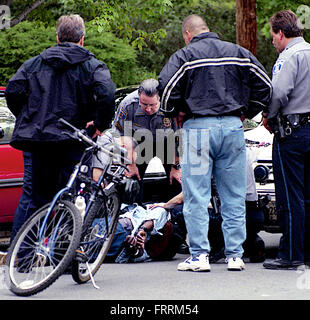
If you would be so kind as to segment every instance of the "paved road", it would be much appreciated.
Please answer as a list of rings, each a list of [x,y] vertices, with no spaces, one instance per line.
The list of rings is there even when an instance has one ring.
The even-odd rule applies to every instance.
[[[179,254],[173,260],[166,262],[152,262],[136,264],[104,264],[96,275],[95,280],[100,289],[95,289],[90,282],[83,285],[76,285],[70,275],[63,275],[48,289],[32,297],[24,298],[17,297],[5,288],[0,289],[0,300],[13,300],[17,299],[38,300],[42,299],[55,300],[103,300],[116,301],[133,300],[137,301],[142,300],[185,300],[189,302],[201,300],[310,300],[310,270],[298,271],[277,271],[264,269],[261,263],[247,263],[245,272],[235,272],[227,271],[225,263],[211,264],[211,273],[178,272],[176,268],[177,264],[188,256]],[[268,248],[268,259],[273,257],[279,238],[279,234],[274,235],[262,233]]]

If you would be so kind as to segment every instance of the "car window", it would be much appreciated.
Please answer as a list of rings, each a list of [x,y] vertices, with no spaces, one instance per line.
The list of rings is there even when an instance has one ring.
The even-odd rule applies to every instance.
[[[0,138],[0,144],[6,144],[10,142],[14,127],[15,123],[15,117],[12,113],[7,107],[5,98],[4,97],[0,97]]]

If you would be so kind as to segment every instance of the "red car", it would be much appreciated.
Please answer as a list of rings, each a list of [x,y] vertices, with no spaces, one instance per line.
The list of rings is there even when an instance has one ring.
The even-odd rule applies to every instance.
[[[24,171],[22,152],[11,147],[9,143],[13,131],[15,120],[14,116],[7,107],[4,95],[5,88],[0,86],[0,239],[3,235],[3,231],[10,230],[9,225],[12,223],[15,210],[22,192],[22,188]]]

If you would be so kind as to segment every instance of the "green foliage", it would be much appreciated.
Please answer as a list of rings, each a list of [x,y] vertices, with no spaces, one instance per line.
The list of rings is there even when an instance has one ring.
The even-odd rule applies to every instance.
[[[56,44],[56,34],[55,27],[46,27],[39,23],[26,21],[20,23],[13,28],[0,31],[0,52],[1,50],[0,61],[1,68],[0,75],[0,84],[5,85],[11,76],[12,77],[21,65],[27,60],[39,54],[48,48]],[[137,60],[137,54],[135,49],[110,33],[99,33],[96,27],[86,24],[86,30],[85,47],[95,54],[96,58],[106,63],[110,70],[112,78],[116,85],[120,87],[138,83],[143,79],[150,77],[155,77],[155,74],[139,66]]]
[[[299,16],[302,14],[298,9],[301,5],[306,5],[310,6],[310,0],[298,0],[300,1],[292,0],[285,0],[287,1],[279,0],[256,0],[257,4],[257,13],[258,27],[266,38],[270,38],[270,28],[268,22],[269,18],[276,12],[282,10],[291,10]],[[307,30],[305,30],[307,35],[308,36]]]
[[[56,19],[62,14],[78,13],[87,21],[91,21],[92,24],[97,27],[98,32],[110,32],[121,38],[126,42],[131,44],[132,46],[141,50],[149,42],[158,43],[161,38],[165,37],[165,30],[161,28],[150,30],[135,28],[135,22],[139,19],[151,24],[159,20],[160,18],[172,4],[170,0],[88,0],[62,0],[56,1],[49,0],[49,8],[54,7],[54,12],[58,11],[59,15],[54,17]]]
[[[0,84],[4,84],[16,71],[25,60],[41,52],[55,43],[55,27],[57,19],[64,14],[79,13],[87,23],[87,31],[85,43],[86,48],[95,53],[97,58],[107,63],[114,81],[119,87],[138,83],[145,78],[156,77],[172,53],[184,46],[184,42],[181,33],[181,27],[183,19],[190,14],[196,13],[203,16],[212,31],[218,33],[222,40],[236,42],[235,0],[99,0],[47,0],[40,7],[32,12],[27,18],[28,22],[22,23],[9,30],[0,30],[0,47],[1,51],[0,62]],[[257,38],[257,57],[270,75],[272,67],[278,55],[271,42],[268,20],[277,10],[289,9],[298,14],[304,26],[304,38],[310,42],[310,0],[256,0],[258,29]],[[11,8],[12,16],[17,16],[35,0],[13,0]]]
[[[166,13],[156,25],[152,26],[148,25],[142,21],[139,21],[137,28],[143,29],[148,27],[153,28],[165,26],[167,36],[159,42],[158,46],[152,43],[148,43],[148,47],[144,48],[142,52],[139,55],[139,59],[141,63],[158,74],[171,55],[177,50],[181,48],[185,45],[181,32],[181,28],[184,18],[191,14],[198,14],[205,18],[208,25],[211,31],[218,33],[221,39],[234,42],[236,41],[235,20],[235,0],[220,1],[201,0],[197,1],[189,0],[172,0],[173,7],[168,9]]]
[[[39,54],[47,48],[55,44],[56,36],[55,28],[46,28],[39,23],[23,22],[10,29],[0,31],[0,53],[1,51],[0,60],[1,69],[0,76],[0,82],[2,85],[6,84],[9,78],[14,75],[14,74],[24,61],[38,54]]]
[[[86,48],[95,54],[96,58],[106,63],[110,69],[112,78],[119,88],[127,85],[140,83],[142,79],[145,79],[151,77],[156,77],[156,75],[137,63],[137,52],[133,47],[123,42],[123,40],[116,37],[112,34],[107,32],[99,32],[96,27],[89,25],[86,30],[85,47]]]

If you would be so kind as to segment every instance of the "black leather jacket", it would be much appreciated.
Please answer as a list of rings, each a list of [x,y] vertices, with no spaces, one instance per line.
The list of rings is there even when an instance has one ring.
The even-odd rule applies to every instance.
[[[92,53],[80,46],[69,43],[52,46],[41,54],[25,62],[9,81],[5,91],[8,107],[17,118],[10,145],[18,149],[31,151],[39,148],[47,142],[52,143],[65,141],[71,139],[63,133],[64,128],[59,125],[58,119],[63,118],[78,128],[85,128],[86,123],[93,120],[97,129],[102,131],[110,126],[114,114],[115,104],[114,98],[115,86],[111,79],[109,70],[104,63],[96,59]]]
[[[189,116],[213,116],[234,114],[239,115],[244,114],[247,118],[252,118],[268,105],[272,91],[271,82],[264,68],[248,50],[238,45],[220,40],[217,34],[210,32],[200,34],[193,38],[189,44],[172,55],[162,70],[159,77],[159,89],[162,97],[161,107],[164,112],[175,112],[184,111]]]

